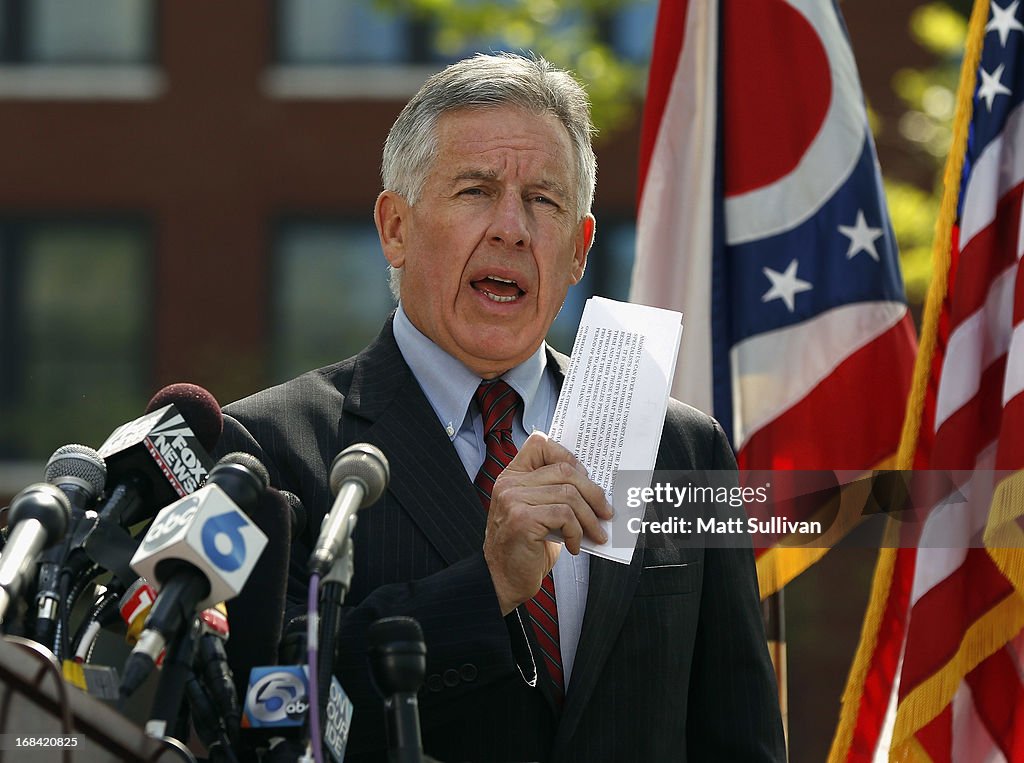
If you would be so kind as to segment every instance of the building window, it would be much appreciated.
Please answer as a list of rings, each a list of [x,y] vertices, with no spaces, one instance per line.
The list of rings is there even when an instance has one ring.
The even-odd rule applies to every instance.
[[[0,359],[0,459],[46,459],[58,446],[77,441],[97,448],[115,426],[138,416],[145,406],[151,383],[148,349],[152,342],[152,299],[149,233],[143,225],[131,222],[0,221]]]
[[[427,61],[431,57],[427,29],[424,25],[377,8],[363,0],[280,0],[278,5],[277,44],[277,58],[282,64],[317,65],[371,64]]]
[[[380,250],[376,229],[372,222],[288,220],[279,225],[275,240],[273,267],[271,370],[274,381],[282,381],[308,370],[323,366],[357,353],[375,337],[394,305],[387,284],[387,264]]]
[[[272,308],[273,312],[272,371],[275,383],[356,354],[376,336],[394,304],[387,287],[386,266],[373,223],[289,220],[279,227],[275,245]],[[631,220],[602,223],[582,282],[569,290],[566,301],[547,338],[554,348],[570,353],[586,298],[596,294],[619,300],[627,299],[634,249],[635,226]]]
[[[522,50],[506,40],[496,37],[473,41],[465,50],[454,55],[440,51],[435,43],[436,24],[428,21],[378,9],[363,0],[278,0],[277,59],[280,64],[304,66],[389,64],[444,64],[476,51]],[[599,36],[620,55],[631,61],[645,63],[649,58],[657,6],[656,0],[636,0],[621,9],[595,16]],[[580,11],[564,11],[555,23],[555,29],[572,26]]]
[[[155,19],[156,3],[152,0],[9,0],[0,0],[0,63],[61,65],[74,64],[145,64],[154,62],[156,50]]]

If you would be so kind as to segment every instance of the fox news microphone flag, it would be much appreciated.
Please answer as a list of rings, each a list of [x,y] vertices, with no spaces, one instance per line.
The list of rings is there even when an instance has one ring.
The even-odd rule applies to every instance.
[[[641,140],[637,247],[630,301],[682,311],[684,325],[673,396],[714,415],[724,427],[743,469],[870,469],[880,467],[896,452],[913,363],[915,340],[854,59],[836,6],[817,0],[661,0]],[[826,549],[771,549],[757,550],[761,596],[773,593],[823,555]]]
[[[1024,762],[1024,528],[1019,521],[1024,510],[1024,289],[1022,207],[1024,196],[1024,11],[1019,0],[976,0],[969,25],[943,198],[933,249],[933,272],[922,329],[921,345],[899,458],[900,468],[961,470],[970,478],[958,486],[961,496],[935,505],[920,524],[889,523],[900,544],[881,549],[860,644],[849,677],[829,761],[896,760]]]

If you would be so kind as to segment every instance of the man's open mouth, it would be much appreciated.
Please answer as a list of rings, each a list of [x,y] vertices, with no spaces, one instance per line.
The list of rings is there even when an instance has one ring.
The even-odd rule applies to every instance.
[[[490,275],[484,278],[471,283],[472,287],[483,294],[492,301],[505,303],[514,301],[525,293],[515,280]]]

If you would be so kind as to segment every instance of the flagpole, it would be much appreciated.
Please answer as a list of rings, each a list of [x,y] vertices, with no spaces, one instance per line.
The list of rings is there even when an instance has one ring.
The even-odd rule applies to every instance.
[[[781,712],[785,742],[788,751],[788,679],[785,624],[784,589],[780,587],[776,592],[761,601],[761,610],[766,632],[768,647],[777,679],[779,704]]]

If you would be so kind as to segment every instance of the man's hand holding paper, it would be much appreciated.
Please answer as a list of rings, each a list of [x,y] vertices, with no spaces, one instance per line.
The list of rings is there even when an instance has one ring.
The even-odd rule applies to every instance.
[[[495,482],[488,518],[484,550],[503,616],[536,594],[543,578],[552,569],[562,545],[547,539],[553,534],[563,538],[567,549],[574,554],[579,553],[584,542],[603,544],[608,540],[599,520],[611,519],[612,511],[603,489],[589,478],[585,469],[571,452],[541,432],[534,432]]]

